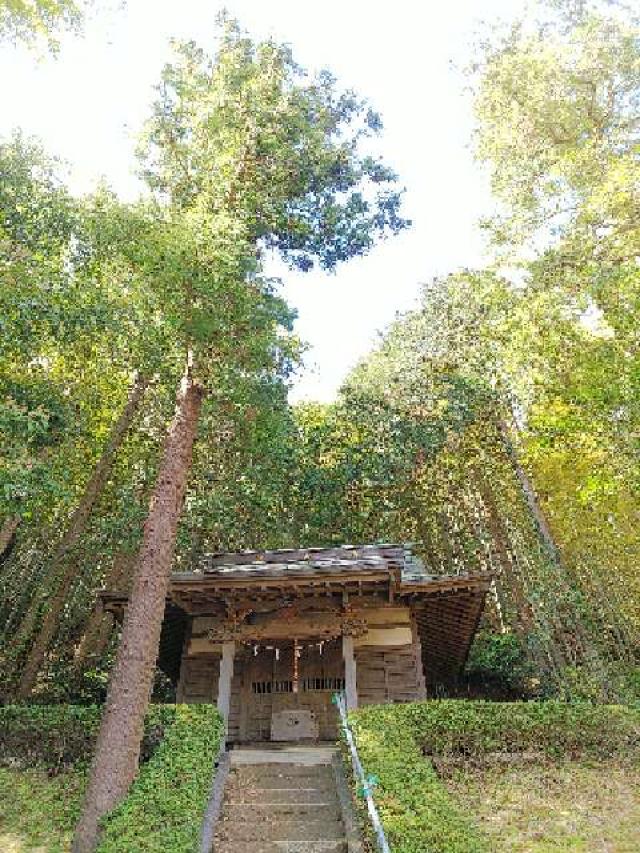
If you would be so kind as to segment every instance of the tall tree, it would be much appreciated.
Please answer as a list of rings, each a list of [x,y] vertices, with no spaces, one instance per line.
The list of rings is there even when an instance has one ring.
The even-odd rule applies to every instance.
[[[59,178],[59,164],[47,157],[37,144],[19,135],[0,145],[0,166],[3,178],[0,188],[0,298],[2,334],[0,342],[0,427],[0,507],[4,517],[22,519],[24,549],[38,555],[23,565],[24,575],[7,562],[0,580],[3,588],[3,615],[20,642],[9,643],[3,650],[3,680],[12,678],[41,616],[44,622],[23,675],[22,696],[27,696],[57,624],[56,614],[65,604],[65,593],[78,575],[68,555],[83,535],[92,508],[100,497],[139,400],[137,391],[131,407],[126,405],[126,389],[132,372],[149,357],[153,341],[162,336],[162,351],[170,362],[170,336],[165,333],[152,335],[139,320],[140,305],[135,279],[110,249],[103,251],[118,207],[103,192],[89,202],[72,198]],[[35,520],[41,529],[50,523],[53,531],[34,549]],[[124,418],[109,439],[109,430],[121,409]],[[87,472],[96,466],[94,475],[87,484]],[[152,306],[147,293],[144,306]]]
[[[87,521],[112,469],[118,451],[139,409],[147,384],[147,378],[140,374],[135,380],[126,404],[113,426],[104,448],[84,490],[82,497],[71,517],[66,531],[60,540],[50,561],[49,572],[55,580],[44,618],[21,674],[16,698],[25,699],[31,694],[39,671],[55,632],[57,624],[75,575],[75,564],[68,557],[70,551],[83,534]]]
[[[180,235],[172,249],[168,276],[166,256],[149,261],[164,269],[164,309],[173,315],[183,334],[187,364],[148,516],[82,814],[74,840],[74,853],[95,849],[101,819],[124,795],[136,773],[145,710],[148,702],[178,524],[203,400],[235,363],[240,365],[236,382],[247,369],[262,370],[281,361],[287,346],[277,328],[287,317],[283,307],[257,275],[261,253],[271,248],[303,271],[318,263],[327,269],[370,248],[376,235],[400,230],[406,223],[399,216],[399,199],[392,171],[360,150],[361,139],[380,130],[380,119],[351,93],[336,94],[334,80],[326,73],[310,80],[293,61],[289,49],[271,42],[254,45],[232,21],[226,21],[219,48],[213,61],[192,44],[180,45],[177,64],[165,68],[159,101],[149,126],[144,156],[149,184],[169,201],[166,210],[167,225]]]

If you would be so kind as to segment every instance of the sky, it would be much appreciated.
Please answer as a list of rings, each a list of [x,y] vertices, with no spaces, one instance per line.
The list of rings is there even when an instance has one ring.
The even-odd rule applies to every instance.
[[[69,163],[68,183],[76,193],[90,191],[102,177],[123,197],[133,199],[141,189],[135,174],[135,139],[149,111],[162,66],[171,57],[170,38],[187,38],[214,48],[215,16],[224,5],[254,37],[272,36],[291,45],[298,62],[309,69],[330,68],[342,87],[355,89],[381,113],[385,128],[375,150],[396,170],[405,189],[403,213],[414,222],[409,230],[377,245],[368,256],[349,261],[332,274],[291,272],[279,266],[285,298],[298,310],[296,332],[309,344],[305,368],[296,379],[290,399],[331,400],[352,366],[366,354],[396,315],[415,306],[421,283],[452,271],[484,263],[484,239],[477,222],[492,207],[487,176],[472,156],[473,111],[468,85],[461,70],[472,58],[474,41],[483,20],[491,25],[507,20],[523,8],[524,0],[328,0],[313,3],[296,0],[185,0],[97,0],[99,12],[93,14],[82,36],[63,36],[58,58],[7,45],[0,47],[0,137],[17,127],[40,138],[48,152]]]

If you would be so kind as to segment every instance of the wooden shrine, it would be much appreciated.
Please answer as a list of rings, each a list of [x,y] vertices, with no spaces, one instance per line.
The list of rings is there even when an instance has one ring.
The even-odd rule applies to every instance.
[[[206,555],[199,571],[172,574],[160,645],[159,665],[177,685],[177,702],[215,702],[227,721],[229,742],[335,739],[337,719],[331,696],[340,689],[345,692],[349,709],[364,704],[411,701],[424,698],[439,685],[454,681],[462,668],[479,621],[490,579],[487,575],[430,576],[409,549],[399,545],[370,545]],[[121,616],[126,605],[126,597],[115,592],[103,592],[103,606]]]

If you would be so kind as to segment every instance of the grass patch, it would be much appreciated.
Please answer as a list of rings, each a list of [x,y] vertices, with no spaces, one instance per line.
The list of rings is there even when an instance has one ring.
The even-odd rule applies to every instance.
[[[69,848],[74,827],[78,817],[85,786],[85,771],[78,769],[68,769],[53,777],[41,769],[30,768],[21,770],[0,767],[0,849],[5,853],[22,853],[28,851],[40,851],[44,853],[62,853]]]
[[[476,815],[493,849],[525,853],[559,853],[563,851],[615,851],[619,853],[633,853],[639,848],[640,804],[640,770],[637,766],[610,760],[591,765],[583,762],[549,763],[520,766],[455,769],[447,782],[447,787],[463,807]]]

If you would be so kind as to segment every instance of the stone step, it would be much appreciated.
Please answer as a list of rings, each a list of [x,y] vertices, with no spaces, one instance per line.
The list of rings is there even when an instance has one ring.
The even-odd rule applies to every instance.
[[[335,754],[335,749],[320,751],[316,749],[271,751],[255,750],[232,751],[230,772],[226,782],[221,812],[216,828],[213,850],[217,853],[345,853],[349,850],[334,768],[329,762]],[[255,765],[249,760],[258,757]]]
[[[265,792],[276,790],[289,790],[330,792],[335,791],[335,781],[327,779],[302,779],[282,777],[267,777],[259,780],[229,779],[225,791],[236,793],[260,791]]]
[[[295,841],[251,842],[249,847],[245,841],[229,841],[214,845],[214,853],[348,853],[348,847],[346,841]]]
[[[237,822],[248,822],[259,823],[286,820],[301,820],[338,822],[342,819],[338,802],[309,803],[236,803],[230,801],[224,805],[223,820]]]
[[[337,752],[336,746],[327,746],[323,747],[315,746],[308,747],[300,746],[262,748],[242,748],[233,749],[230,753],[231,766],[244,765],[256,766],[263,764],[283,763],[290,765],[305,765],[309,766],[330,765]]]
[[[303,787],[295,786],[263,788],[247,787],[240,787],[228,788],[226,799],[229,803],[283,803],[306,804],[326,802],[338,805],[338,801],[335,786],[328,786],[318,787]]]
[[[331,765],[322,764],[318,765],[290,764],[274,764],[266,763],[257,765],[236,765],[231,767],[230,775],[245,777],[281,775],[286,775],[298,777],[331,777],[333,772]]]
[[[324,790],[335,790],[335,781],[333,776],[300,776],[284,774],[279,774],[256,776],[236,776],[232,774],[227,781],[226,789],[230,791],[241,790],[256,790],[285,789],[290,788],[307,789],[316,788]]]
[[[274,842],[345,841],[345,836],[342,821],[306,819],[300,820],[284,818],[280,819],[265,819],[249,822],[232,820],[226,821],[224,813],[218,827],[214,849],[217,845],[222,844],[218,849],[225,850],[224,845],[229,842]]]

